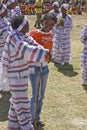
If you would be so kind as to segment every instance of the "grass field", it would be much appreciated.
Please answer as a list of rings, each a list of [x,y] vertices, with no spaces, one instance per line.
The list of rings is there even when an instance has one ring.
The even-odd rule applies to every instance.
[[[73,23],[73,28],[71,34],[71,39],[72,55],[72,59],[69,65],[60,66],[60,65],[52,63],[54,62],[49,63],[50,72],[44,101],[43,108],[41,116],[42,119],[45,123],[45,127],[42,129],[39,130],[87,130],[87,86],[82,88],[81,83],[80,63],[80,55],[83,47],[80,41],[80,34],[82,29],[87,23],[87,14],[82,14],[84,15],[72,15]],[[9,100],[10,96],[9,92],[0,92],[0,130],[6,130],[7,128],[7,114],[9,106]],[[28,16],[30,25],[30,30],[34,29],[33,25],[34,25],[35,20],[35,16]],[[29,99],[31,94],[31,89],[29,86]]]

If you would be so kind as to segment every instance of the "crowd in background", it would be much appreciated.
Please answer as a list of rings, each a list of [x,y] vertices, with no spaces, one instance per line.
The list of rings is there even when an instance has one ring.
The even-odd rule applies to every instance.
[[[71,42],[70,35],[73,25],[72,18],[70,14],[80,14],[84,11],[85,1],[76,1],[73,3],[70,1],[45,1],[39,0],[35,1],[31,0],[32,1],[10,0],[3,0],[3,3],[0,3],[0,58],[2,66],[2,80],[0,77],[0,90],[3,91],[10,91],[11,93],[10,105],[8,115],[8,130],[16,129],[21,130],[34,130],[35,125],[42,127],[46,124],[40,119],[40,115],[42,110],[43,100],[44,99],[46,86],[49,72],[48,64],[51,59],[56,63],[62,65],[68,65],[72,57],[71,46]],[[81,34],[81,40],[84,45],[84,49],[81,58],[82,80],[82,85],[86,85],[87,81],[87,68],[86,66],[87,62],[86,58],[87,54],[86,49],[87,51],[87,25],[83,30]],[[35,29],[29,32],[29,25],[27,17],[23,14],[36,14],[36,20],[34,25]],[[32,90],[32,95],[30,101],[28,98],[28,78],[31,84]],[[3,82],[7,83],[2,86]],[[9,80],[3,80],[7,78]],[[38,90],[38,86],[41,88]],[[37,95],[39,96],[37,101]],[[42,18],[42,13],[44,15]],[[9,86],[7,90],[7,85]]]
[[[45,13],[51,10],[52,10],[52,4],[56,1],[59,3],[59,7],[60,6],[64,3],[68,3],[69,6],[68,13],[73,14],[81,14],[82,12],[86,12],[87,10],[86,0],[46,0],[42,0],[43,4],[43,8],[42,6],[43,10],[43,13]],[[18,2],[21,8],[22,13],[27,15],[28,14],[33,14],[34,16],[35,12],[35,2],[37,1],[33,0],[18,0]]]

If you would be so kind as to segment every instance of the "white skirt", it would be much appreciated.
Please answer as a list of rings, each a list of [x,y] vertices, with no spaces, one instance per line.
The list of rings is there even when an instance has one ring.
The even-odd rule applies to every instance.
[[[7,78],[3,76],[2,67],[2,63],[0,61],[0,91],[10,91],[10,89],[8,83],[8,79]]]

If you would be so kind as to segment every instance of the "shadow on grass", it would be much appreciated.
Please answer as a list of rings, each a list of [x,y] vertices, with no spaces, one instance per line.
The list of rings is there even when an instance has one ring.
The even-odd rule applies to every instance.
[[[6,121],[7,119],[8,112],[9,108],[9,102],[10,96],[10,92],[4,92],[0,91],[0,121]]]
[[[42,127],[38,127],[38,126],[34,129],[37,130],[44,130],[44,128]]]
[[[72,77],[78,75],[78,73],[74,71],[73,66],[74,65],[69,64],[61,65],[57,63],[54,62],[54,66],[57,67],[58,71],[62,73],[67,76]]]
[[[87,84],[82,86],[84,87],[83,88],[86,92],[87,94]]]

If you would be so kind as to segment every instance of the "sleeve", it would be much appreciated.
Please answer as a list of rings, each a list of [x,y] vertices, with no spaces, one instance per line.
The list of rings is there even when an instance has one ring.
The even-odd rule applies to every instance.
[[[49,50],[44,48],[43,46],[39,45],[36,41],[32,39],[32,44],[28,44],[28,46],[25,42],[24,44],[24,48],[23,46],[24,50],[27,50],[25,52],[24,59],[29,61],[32,62],[44,62],[45,61],[45,57],[48,52],[49,54]]]

